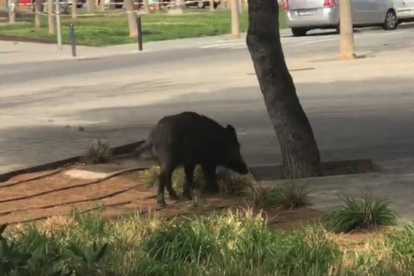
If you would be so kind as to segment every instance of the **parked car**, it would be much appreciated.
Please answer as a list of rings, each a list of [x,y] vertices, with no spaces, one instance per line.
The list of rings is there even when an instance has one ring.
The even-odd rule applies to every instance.
[[[187,7],[196,6],[199,8],[204,8],[208,6],[210,6],[210,1],[202,0],[192,0],[190,1],[185,1],[185,4]],[[220,0],[214,0],[214,9],[216,9],[220,3]]]
[[[337,29],[339,32],[339,0],[285,0],[285,5],[288,21],[288,25],[291,29],[294,36],[305,36],[309,30],[318,29]],[[391,0],[351,0],[352,16],[354,27],[360,27],[381,26],[385,30],[395,30],[399,22],[399,16],[405,13],[410,14],[405,18],[414,18],[413,9],[412,7],[408,13],[406,10],[399,8],[400,4],[395,3]],[[414,2],[414,0],[395,0],[403,2]]]
[[[394,3],[394,7],[396,11],[398,22],[398,23],[407,22],[413,22],[414,20],[414,0],[395,0]]]
[[[62,7],[65,8],[71,7],[72,3],[72,0],[59,0],[61,4]],[[82,8],[83,6],[86,2],[86,0],[76,0],[77,4],[77,8]]]

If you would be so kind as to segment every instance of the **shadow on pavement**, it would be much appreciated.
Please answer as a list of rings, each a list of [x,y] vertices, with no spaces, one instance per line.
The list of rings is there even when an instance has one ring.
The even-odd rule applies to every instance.
[[[244,156],[250,164],[281,163],[278,141],[265,109],[262,96],[257,87],[238,87],[206,93],[194,93],[171,97],[153,105],[139,106],[139,102],[133,103],[128,100],[128,93],[141,93],[145,98],[145,91],[137,91],[133,86],[117,99],[130,105],[117,108],[98,108],[66,115],[72,118],[96,123],[83,126],[86,131],[79,131],[78,126],[71,127],[47,125],[16,128],[5,128],[0,130],[0,167],[2,171],[8,166],[12,168],[50,162],[80,154],[96,138],[109,140],[112,147],[145,139],[152,127],[163,116],[189,110],[200,112],[217,120],[222,124],[233,124],[238,131]],[[355,82],[309,83],[297,84],[299,96],[310,120],[324,160],[329,161],[366,158],[386,161],[404,159],[412,163],[414,154],[414,135],[412,109],[414,102],[411,79],[386,79],[382,78]],[[117,101],[114,95],[107,94],[99,97],[110,97]],[[71,97],[56,92],[56,96]],[[28,101],[25,105],[39,104]],[[115,88],[112,93],[119,93]],[[25,108],[24,104],[19,108]]]

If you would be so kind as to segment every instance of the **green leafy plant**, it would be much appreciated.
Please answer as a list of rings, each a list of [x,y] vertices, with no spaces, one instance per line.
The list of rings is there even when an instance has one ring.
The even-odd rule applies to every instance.
[[[116,275],[111,272],[107,270],[104,266],[100,266],[99,263],[104,256],[107,250],[107,244],[104,244],[99,250],[95,241],[93,244],[93,252],[87,251],[86,253],[76,245],[70,245],[68,250],[72,251],[75,256],[79,259],[80,263],[79,267],[73,270],[76,276],[82,276],[107,275]]]
[[[350,232],[361,229],[374,230],[378,229],[379,226],[390,226],[395,225],[398,217],[397,213],[390,207],[390,203],[386,197],[374,199],[371,193],[370,193],[362,197],[354,199],[346,195],[340,197],[345,205],[331,212],[328,217],[326,224],[328,228],[336,232]]]
[[[61,258],[61,256],[52,252],[46,254],[39,248],[32,253],[27,252],[23,250],[15,240],[9,240],[2,235],[8,224],[5,224],[0,227],[0,274],[5,276],[12,275],[28,275],[51,276],[68,276],[72,273],[63,273],[62,269],[58,269],[57,263]]]
[[[95,164],[104,163],[108,163],[110,160],[112,156],[112,151],[108,142],[104,140],[96,139],[90,146],[84,155],[83,158],[85,162]]]
[[[275,188],[276,187],[265,187],[257,186],[255,192],[255,205],[261,208],[270,207],[278,207],[284,209],[296,209],[308,206],[310,206],[312,198],[309,193],[305,186],[298,187],[291,183],[287,183]]]

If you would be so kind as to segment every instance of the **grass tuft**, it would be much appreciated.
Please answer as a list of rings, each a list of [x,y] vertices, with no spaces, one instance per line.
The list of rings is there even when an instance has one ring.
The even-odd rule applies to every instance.
[[[96,139],[90,146],[84,155],[83,158],[85,162],[94,164],[107,163],[109,162],[112,156],[112,151],[108,142],[105,140]]]
[[[255,189],[255,197],[254,201],[256,206],[261,208],[272,207],[277,207],[282,209],[286,209],[290,210],[310,206],[312,198],[309,193],[305,186],[298,187],[291,183],[287,183],[279,187],[269,187],[257,186]]]
[[[154,166],[140,173],[140,179],[144,185],[148,187],[148,188],[153,187],[156,185],[158,174],[159,176],[160,168],[156,166]]]
[[[377,230],[379,226],[390,226],[395,225],[398,217],[397,213],[390,207],[390,203],[386,197],[374,199],[371,193],[370,193],[362,197],[355,199],[346,195],[339,197],[344,201],[345,206],[331,212],[328,217],[327,222],[327,226],[332,230],[336,232],[345,232],[345,233],[363,229],[368,230]]]

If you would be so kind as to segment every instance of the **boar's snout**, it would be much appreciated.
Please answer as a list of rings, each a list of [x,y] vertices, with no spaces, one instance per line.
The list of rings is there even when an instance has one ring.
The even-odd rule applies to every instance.
[[[226,162],[225,167],[232,170],[237,173],[242,174],[240,175],[245,175],[249,173],[249,170],[247,165],[243,158],[240,156],[236,159],[231,159]]]

